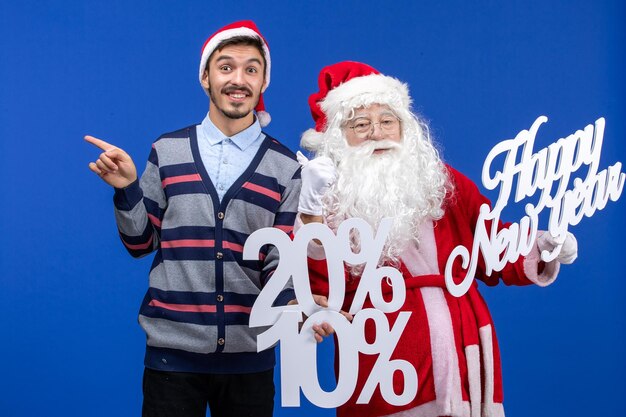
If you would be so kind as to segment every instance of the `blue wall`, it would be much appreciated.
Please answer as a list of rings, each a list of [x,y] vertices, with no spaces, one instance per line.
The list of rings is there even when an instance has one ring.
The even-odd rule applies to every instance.
[[[143,168],[151,143],[159,134],[200,121],[207,111],[207,99],[196,80],[199,51],[205,38],[221,25],[244,18],[254,18],[270,43],[273,61],[272,84],[266,94],[266,105],[274,120],[267,130],[296,151],[301,132],[312,126],[306,99],[315,88],[320,67],[344,59],[360,60],[410,83],[416,110],[428,119],[446,160],[479,183],[482,161],[493,145],[530,126],[537,116],[544,114],[551,118],[539,133],[538,146],[544,146],[604,116],[607,121],[601,168],[626,159],[625,77],[625,3],[618,1],[428,1],[384,2],[364,1],[274,2],[222,1],[29,1],[0,3],[0,177],[2,181],[0,228],[0,416],[131,416],[140,414],[144,336],[135,319],[146,285],[150,259],[134,260],[127,255],[116,235],[110,191],[86,166],[99,153],[81,140],[86,133],[107,139],[128,151]],[[626,368],[625,275],[622,269],[625,197],[572,229],[579,241],[579,260],[564,269],[556,283],[548,288],[483,288],[496,324],[502,352],[507,416],[553,416],[622,415]],[[300,410],[277,408],[276,416],[332,416],[335,412],[307,406]],[[330,365],[331,345],[325,344],[320,351],[328,360],[322,377],[332,380]],[[520,220],[521,208],[516,206],[506,212],[511,220]]]

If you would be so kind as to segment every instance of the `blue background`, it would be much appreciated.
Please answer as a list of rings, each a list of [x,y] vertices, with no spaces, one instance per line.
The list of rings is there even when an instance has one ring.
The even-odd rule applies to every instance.
[[[266,94],[266,105],[274,120],[267,130],[296,151],[301,133],[312,125],[306,99],[316,88],[317,75],[322,66],[346,59],[363,61],[410,84],[417,111],[428,119],[446,160],[479,183],[482,161],[492,146],[526,128],[542,113],[550,120],[540,131],[536,146],[542,147],[604,116],[607,121],[601,168],[626,159],[624,27],[626,7],[623,1],[423,1],[391,2],[355,1],[281,2],[215,1],[29,1],[0,3],[0,177],[3,181],[0,199],[0,416],[132,416],[140,414],[144,336],[135,318],[146,287],[150,259],[130,259],[118,239],[112,211],[112,191],[86,168],[99,152],[81,140],[86,133],[104,138],[130,152],[142,171],[152,141],[161,133],[202,121],[209,104],[197,81],[199,50],[207,36],[226,23],[244,18],[254,19],[270,43],[273,63],[272,83]],[[549,288],[482,288],[496,323],[502,354],[507,416],[552,416],[624,415],[626,314],[623,264],[625,197],[572,229],[579,241],[579,258],[573,266],[564,267],[557,282]],[[335,412],[304,405],[302,409],[276,409],[276,416],[332,416]],[[320,348],[322,380],[332,381],[330,342]],[[507,218],[516,222],[521,218],[521,207],[508,207]]]

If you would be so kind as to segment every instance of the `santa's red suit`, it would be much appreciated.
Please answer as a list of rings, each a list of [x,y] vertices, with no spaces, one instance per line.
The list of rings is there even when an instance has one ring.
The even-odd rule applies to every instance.
[[[391,327],[400,311],[410,311],[411,316],[391,359],[405,359],[415,367],[418,379],[418,393],[408,405],[396,407],[385,402],[378,388],[368,404],[355,404],[378,356],[361,354],[359,360],[359,375],[357,387],[351,399],[337,410],[338,417],[387,416],[425,417],[448,416],[504,416],[500,355],[492,319],[486,304],[479,292],[475,281],[466,294],[458,298],[451,295],[446,289],[443,273],[449,255],[456,246],[463,245],[471,251],[480,206],[488,201],[478,190],[474,183],[454,169],[447,167],[450,179],[454,185],[454,191],[448,195],[444,203],[445,215],[436,222],[426,221],[421,228],[419,248],[412,247],[403,252],[401,269],[406,283],[406,301],[398,312],[387,314]],[[538,274],[540,264],[539,253],[537,249],[524,258],[520,257],[517,262],[508,264],[502,271],[486,276],[482,255],[479,261],[476,277],[488,285],[496,285],[500,279],[507,285],[548,284],[554,280],[558,271],[558,262],[541,264],[542,272]],[[313,259],[320,256],[310,252],[310,274],[313,293],[328,294],[325,259]],[[360,279],[347,274],[347,289],[345,309],[349,307]],[[459,284],[466,274],[459,261],[454,264],[453,275]],[[394,389],[396,393],[402,392],[404,384],[400,372],[394,374]],[[371,342],[375,337],[373,327],[366,327],[366,338]],[[384,284],[384,292],[390,293],[391,288]],[[368,299],[363,308],[373,307]]]

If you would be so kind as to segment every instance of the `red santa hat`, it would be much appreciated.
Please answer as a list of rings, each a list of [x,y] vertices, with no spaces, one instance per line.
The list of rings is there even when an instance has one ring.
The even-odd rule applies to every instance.
[[[199,68],[199,79],[202,84],[202,78],[209,58],[220,43],[231,38],[241,36],[255,38],[261,40],[265,61],[266,61],[265,70],[265,87],[269,86],[271,69],[271,60],[268,43],[263,36],[254,22],[249,20],[245,20],[232,23],[223,27],[218,30],[205,41],[201,51],[201,58]],[[255,109],[261,126],[266,126],[270,123],[271,119],[270,115],[265,110],[262,93]]]
[[[330,126],[341,122],[347,113],[352,109],[368,106],[372,104],[386,104],[393,110],[398,111],[399,116],[410,111],[411,100],[409,96],[408,86],[395,78],[383,75],[373,67],[363,63],[351,61],[344,61],[326,67],[321,70],[318,79],[319,91],[311,95],[308,101],[316,128],[309,129],[302,135],[301,146],[306,149],[316,151],[323,145],[324,134]]]

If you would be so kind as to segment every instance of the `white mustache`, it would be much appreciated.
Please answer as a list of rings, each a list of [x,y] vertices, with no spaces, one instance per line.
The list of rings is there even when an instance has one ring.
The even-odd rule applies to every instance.
[[[352,148],[348,148],[351,153],[364,156],[364,157],[371,156],[374,152],[378,150],[382,150],[401,149],[403,145],[395,141],[387,139],[382,140],[370,140],[365,142],[357,147]]]
[[[401,148],[401,144],[397,142],[390,140],[383,140],[381,141],[377,141],[374,145],[374,150],[400,149]]]

